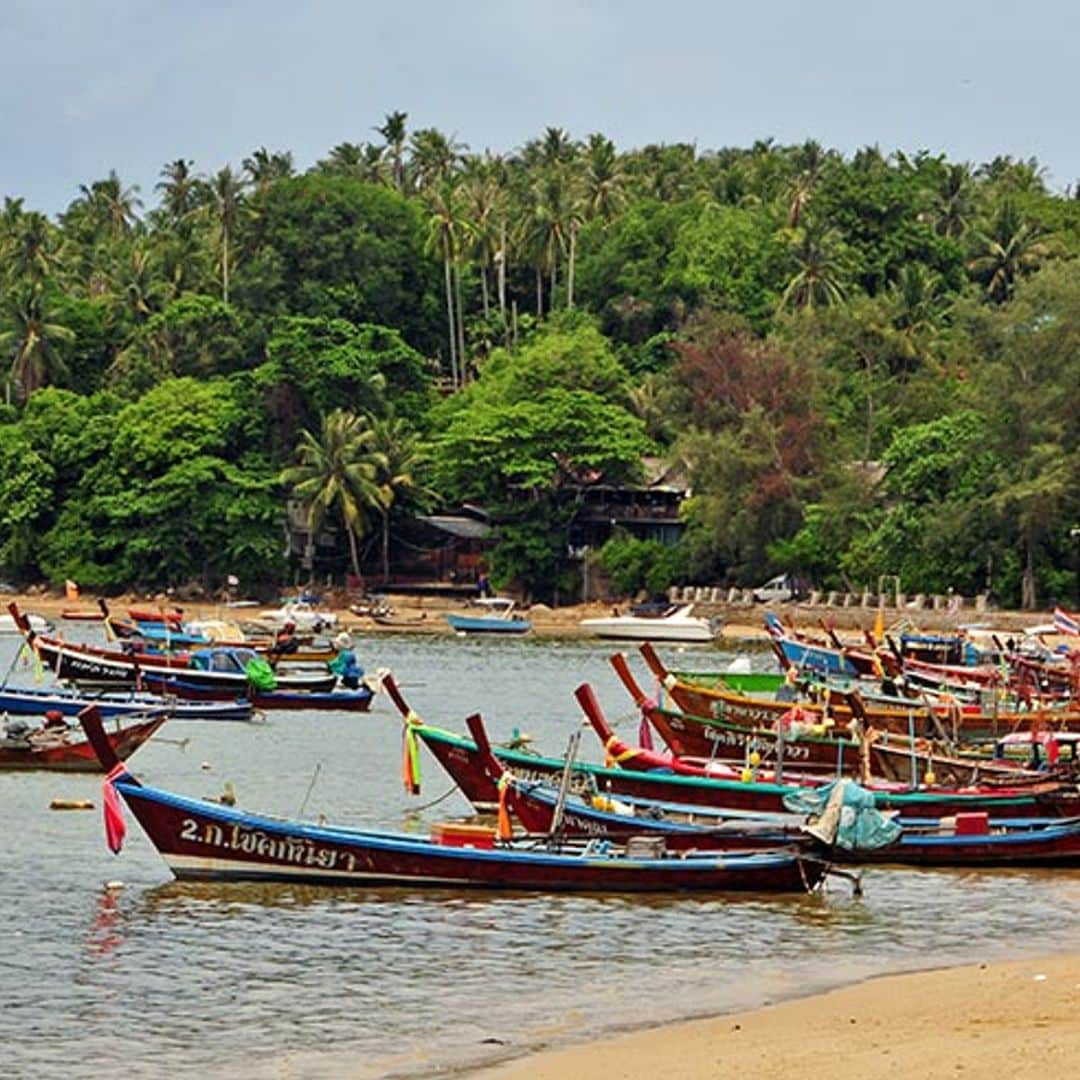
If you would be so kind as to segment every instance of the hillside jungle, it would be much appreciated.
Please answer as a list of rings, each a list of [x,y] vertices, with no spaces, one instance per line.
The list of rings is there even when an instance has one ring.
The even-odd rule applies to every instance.
[[[555,127],[504,155],[476,151],[392,112],[362,142],[338,144],[306,172],[286,152],[257,148],[238,168],[206,169],[182,157],[165,164],[151,193],[113,174],[88,181],[55,220],[33,209],[33,193],[7,194],[0,218],[0,340],[7,376],[0,404],[0,573],[19,584],[70,579],[101,590],[199,581],[213,589],[234,573],[246,587],[291,580],[283,543],[286,500],[293,499],[313,527],[344,526],[352,569],[378,575],[403,522],[436,509],[478,503],[500,524],[490,577],[540,600],[577,592],[580,566],[568,558],[566,533],[586,485],[638,483],[646,454],[677,462],[691,486],[682,541],[672,548],[616,534],[598,556],[619,591],[660,590],[672,583],[754,584],[787,569],[825,588],[858,588],[896,574],[907,592],[991,592],[1000,604],[1031,606],[1071,601],[1080,553],[1077,438],[1080,433],[1080,202],[1075,191],[1051,192],[1039,163],[1002,156],[980,165],[868,148],[847,157],[814,143],[709,150],[679,143],[621,151],[599,132],[582,141]]]

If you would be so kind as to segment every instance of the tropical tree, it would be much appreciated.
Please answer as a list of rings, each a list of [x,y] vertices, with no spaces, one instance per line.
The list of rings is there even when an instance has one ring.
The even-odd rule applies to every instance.
[[[222,299],[224,303],[229,304],[229,281],[231,257],[230,243],[235,234],[244,186],[242,179],[229,166],[225,166],[215,174],[209,185],[211,200],[220,238],[220,266],[222,285]]]
[[[181,158],[166,164],[161,171],[162,180],[154,187],[162,196],[161,210],[165,219],[173,229],[180,229],[189,226],[193,215],[202,203],[205,189],[203,180],[193,170],[194,162]]]
[[[391,161],[394,185],[400,193],[405,193],[405,169],[404,152],[407,139],[407,112],[395,111],[386,115],[383,125],[373,129],[382,136],[386,143],[386,149]]]
[[[435,493],[420,482],[418,471],[422,461],[419,439],[403,418],[392,415],[372,421],[372,450],[381,457],[375,478],[383,494],[383,500],[378,509],[381,519],[381,562],[384,582],[389,580],[389,549],[391,512],[397,507],[422,505],[435,498]]]
[[[264,146],[255,150],[250,156],[243,159],[242,168],[257,191],[261,192],[275,182],[290,177],[295,173],[292,152],[271,152]]]
[[[66,371],[58,346],[74,341],[74,333],[55,319],[47,294],[38,286],[28,285],[15,291],[9,298],[7,314],[8,328],[0,332],[0,347],[9,346],[13,349],[9,375],[22,401],[26,401],[35,390]]]
[[[811,311],[819,307],[826,307],[842,302],[845,296],[844,269],[841,238],[839,232],[820,221],[811,221],[789,232],[789,252],[793,273],[782,295],[781,306],[801,310]]]
[[[1022,216],[1014,199],[1004,198],[988,224],[975,233],[976,253],[968,263],[972,275],[984,285],[987,298],[996,303],[1002,303],[1011,298],[1018,279],[1034,271],[1056,252],[1056,246],[1049,234],[1035,222]]]
[[[304,429],[295,451],[296,463],[282,471],[281,479],[306,506],[309,534],[314,538],[327,516],[336,512],[343,522],[348,539],[353,570],[358,578],[362,577],[360,564],[358,540],[368,532],[373,515],[380,513],[387,502],[386,492],[379,482],[380,469],[387,469],[386,457],[372,446],[375,436],[367,417],[336,408],[324,417],[320,434]]]
[[[426,252],[441,257],[443,263],[452,385],[457,386],[460,379],[464,379],[464,334],[460,301],[459,260],[468,232],[468,226],[464,213],[460,192],[460,179],[448,176],[437,188],[429,192],[427,200],[429,209]]]
[[[589,136],[585,153],[583,175],[583,201],[585,219],[609,221],[622,209],[626,202],[626,177],[612,141],[598,132]]]

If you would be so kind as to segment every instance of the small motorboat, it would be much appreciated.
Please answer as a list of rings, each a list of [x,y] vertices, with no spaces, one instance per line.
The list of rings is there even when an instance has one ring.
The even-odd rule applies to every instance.
[[[580,620],[579,627],[590,634],[605,638],[640,640],[655,640],[708,643],[714,640],[719,627],[715,619],[692,615],[694,605],[672,606],[663,613],[655,616],[630,614]]]
[[[478,610],[474,613],[447,613],[445,617],[452,629],[459,633],[499,633],[520,634],[527,633],[532,627],[531,621],[521,617],[515,613],[516,605],[513,599],[505,597],[481,598],[471,600],[470,605]]]

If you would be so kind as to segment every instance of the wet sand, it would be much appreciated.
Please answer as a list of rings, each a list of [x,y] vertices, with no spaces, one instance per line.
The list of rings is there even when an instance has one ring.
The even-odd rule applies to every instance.
[[[776,1080],[824,1075],[840,1080],[863,1080],[880,1077],[958,1078],[1006,1075],[1012,1080],[1043,1080],[1080,1075],[1080,956],[1062,956],[1009,963],[971,966],[886,977],[749,1012],[681,1023],[604,1039],[588,1045],[546,1051],[471,1074],[477,1080],[565,1080],[592,1075],[615,1080],[703,1080],[710,1078]]]

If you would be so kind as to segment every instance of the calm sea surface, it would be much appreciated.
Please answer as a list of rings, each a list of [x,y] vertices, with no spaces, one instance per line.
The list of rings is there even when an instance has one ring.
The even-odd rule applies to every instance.
[[[0,1077],[68,1077],[132,1068],[137,1076],[321,1077],[421,1076],[604,1031],[745,1007],[888,971],[1073,949],[1080,926],[1080,872],[932,872],[877,869],[865,873],[865,897],[852,900],[848,884],[834,880],[822,896],[730,899],[539,896],[176,884],[131,818],[125,850],[116,858],[104,848],[98,778],[0,773],[0,800],[5,826],[0,856]],[[429,810],[413,810],[449,791],[451,783],[425,751],[423,796],[413,800],[400,789],[400,723],[383,703],[369,715],[276,713],[259,725],[172,722],[131,760],[145,782],[197,796],[216,796],[230,780],[243,807],[283,815],[425,831],[432,821],[469,812],[456,792]],[[466,714],[480,709],[497,739],[519,727],[544,751],[560,753],[578,722],[572,688],[590,681],[610,716],[629,719],[629,700],[608,667],[609,648],[598,644],[377,636],[360,642],[364,666],[393,668],[414,708],[427,720],[461,731]],[[662,650],[675,666],[717,668],[732,658],[715,650]],[[95,812],[50,812],[47,804],[54,796],[94,799]],[[16,645],[0,642],[0,662],[6,671]],[[601,757],[586,736],[583,756]]]

